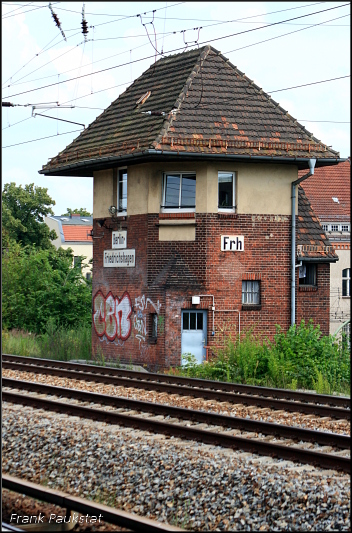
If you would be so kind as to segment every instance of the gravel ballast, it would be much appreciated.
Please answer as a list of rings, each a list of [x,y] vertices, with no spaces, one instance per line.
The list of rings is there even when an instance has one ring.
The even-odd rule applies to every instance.
[[[163,436],[58,414],[3,402],[3,472],[60,490],[144,516],[193,530],[269,531],[350,531],[350,476],[341,473],[231,450]]]

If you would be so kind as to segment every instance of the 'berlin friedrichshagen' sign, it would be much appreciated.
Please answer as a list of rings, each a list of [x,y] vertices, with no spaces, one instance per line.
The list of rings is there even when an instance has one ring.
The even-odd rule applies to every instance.
[[[135,249],[126,249],[124,250],[105,250],[103,258],[103,267],[135,267]]]

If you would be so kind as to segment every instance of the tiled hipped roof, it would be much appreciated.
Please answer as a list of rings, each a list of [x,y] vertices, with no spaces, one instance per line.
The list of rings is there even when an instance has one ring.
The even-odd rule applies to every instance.
[[[350,191],[351,163],[349,159],[336,165],[327,167],[322,167],[315,169],[314,174],[306,180],[302,182],[302,186],[315,212],[319,217],[321,221],[340,221],[342,222],[350,220]],[[301,170],[298,175],[300,177],[306,172]]]
[[[297,260],[315,260],[329,262],[335,262],[339,259],[333,247],[324,232],[317,217],[314,212],[306,195],[302,187],[298,185],[298,214],[296,228]]]
[[[134,157],[152,150],[165,151],[177,154],[192,153],[207,155],[263,156],[293,158],[337,159],[340,155],[319,141],[255,84],[216,50],[208,45],[202,48],[162,58],[150,67],[65,149],[45,165],[40,173],[67,172],[70,167],[70,176],[80,166],[88,170],[120,157]]]

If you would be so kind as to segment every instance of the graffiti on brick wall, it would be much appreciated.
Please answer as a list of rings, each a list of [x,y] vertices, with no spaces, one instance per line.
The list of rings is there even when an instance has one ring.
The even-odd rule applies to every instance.
[[[144,295],[136,297],[133,309],[129,292],[125,292],[121,298],[114,297],[111,291],[104,297],[103,293],[99,290],[95,295],[93,299],[93,325],[96,333],[101,340],[105,340],[119,344],[129,338],[133,329],[135,336],[138,340],[141,349],[141,343],[145,342],[147,335],[147,312],[152,308],[158,316],[161,306],[159,299],[156,304],[149,298]],[[134,310],[133,320],[131,316]]]
[[[98,291],[94,297],[93,302],[93,323],[95,331],[99,337],[105,336],[110,341],[117,339],[124,341],[131,335],[131,326],[132,326],[130,317],[132,313],[132,306],[129,294],[126,291],[121,298],[114,297],[110,291],[105,298],[101,291]]]
[[[141,342],[145,342],[147,334],[147,313],[148,305],[154,309],[158,316],[161,306],[159,299],[156,305],[150,298],[146,298],[144,294],[143,296],[136,297],[134,307],[135,312],[133,322],[133,327],[136,334],[136,337],[139,341],[140,346]]]

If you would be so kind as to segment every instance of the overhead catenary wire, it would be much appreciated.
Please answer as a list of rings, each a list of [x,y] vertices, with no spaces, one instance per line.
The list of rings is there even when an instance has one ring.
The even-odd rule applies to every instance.
[[[290,32],[282,35],[271,38],[248,45],[224,53],[228,53],[236,51],[252,46],[273,40],[296,32]],[[42,68],[51,62],[52,62],[59,58],[54,59],[31,72],[16,81],[11,83],[8,87],[13,86],[20,84],[20,80],[23,79],[33,73]],[[119,36],[117,37],[111,37],[95,39],[97,43],[99,41],[112,40],[130,38],[134,38],[139,36]],[[327,22],[336,20],[340,18],[344,18],[350,14],[335,18],[324,22],[312,25],[309,25],[301,30],[295,30],[300,31],[324,24],[328,23]],[[245,19],[236,19],[217,23],[204,26],[204,28],[212,27],[212,26],[220,24],[243,21]],[[199,28],[188,28],[187,30],[183,30],[168,32],[167,35],[170,35],[178,33],[183,33],[186,31],[193,29],[193,30]],[[45,79],[53,76],[45,76],[47,77],[37,78],[34,80],[27,80],[27,82],[21,82],[24,83],[41,80],[41,79]],[[74,69],[70,69],[65,72],[69,72],[76,69],[75,67]],[[105,58],[97,62],[101,62],[109,58]],[[144,46],[135,47],[133,50]],[[83,43],[80,43],[75,46],[79,46]],[[16,73],[10,78],[12,79]],[[150,39],[148,34],[148,38],[150,42]],[[252,17],[245,17],[248,18],[254,18]],[[308,4],[311,5],[316,5],[314,4]],[[74,48],[70,50],[72,51],[74,49]],[[114,57],[113,55],[109,57]],[[75,36],[71,36],[70,38]],[[127,52],[123,52],[122,54]],[[155,33],[155,27],[154,30]],[[67,53],[69,52],[64,52]]]
[[[81,130],[75,130],[67,132],[57,134],[40,138],[22,142],[11,145],[1,147],[4,149],[7,148],[21,145],[25,144],[42,140],[50,138],[77,132],[81,132],[83,130],[79,129]]]
[[[275,22],[259,28],[256,28],[221,37],[215,38],[203,43],[199,43],[200,47],[202,45],[208,44],[208,42],[212,42],[242,34],[251,32],[255,31],[280,24],[280,22]],[[126,63],[102,69],[91,74],[83,74],[83,75],[65,80],[59,83],[67,83],[76,79],[79,78],[97,74],[125,66],[129,64],[127,61]],[[58,83],[54,83],[37,88],[6,96],[9,98],[16,96],[43,89],[56,85]],[[300,16],[290,20],[295,20],[295,19],[313,15],[314,14],[320,13],[347,6],[348,4],[345,4],[338,6],[324,10]],[[139,62],[144,60],[153,58],[155,56],[149,56],[134,60],[133,63]],[[169,53],[178,51],[183,49],[183,46],[172,50],[167,53]]]

